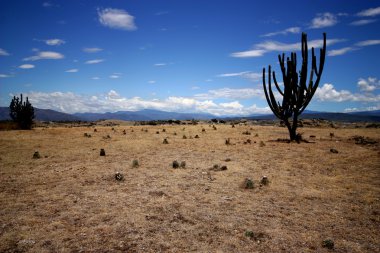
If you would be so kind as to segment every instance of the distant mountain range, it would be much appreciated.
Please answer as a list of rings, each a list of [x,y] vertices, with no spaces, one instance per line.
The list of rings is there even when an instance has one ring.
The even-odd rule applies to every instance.
[[[90,121],[94,121],[104,119],[113,119],[131,121],[138,121],[161,120],[167,120],[171,119],[182,120],[196,119],[205,120],[215,118],[215,116],[210,114],[194,113],[186,113],[168,112],[156,110],[144,109],[146,110],[134,111],[120,111],[112,113],[109,112],[105,113],[77,113],[73,115],[83,120]]]
[[[48,109],[44,109],[34,108],[35,112],[35,119],[41,121],[77,121],[81,120],[81,119],[73,115],[60,112]],[[9,108],[7,107],[0,107],[0,120],[9,120],[11,119],[9,115]]]
[[[380,122],[380,110],[370,111],[357,112],[349,113],[343,113],[325,112],[309,111],[305,110],[303,114],[299,117],[302,119],[323,119],[332,121],[351,122]],[[273,120],[277,118],[272,114],[266,114],[264,115],[255,115],[246,117],[250,119],[263,120]]]
[[[81,113],[69,114],[47,109],[41,109],[35,108],[36,120],[43,121],[93,121],[111,119],[115,120],[136,121],[165,120],[173,119],[178,120],[189,120],[193,119],[204,120],[208,120],[213,118],[234,119],[243,117],[218,117],[214,115],[205,113],[186,113],[168,112],[156,110],[149,110],[149,109],[138,111],[120,111],[112,113],[111,112],[101,113]],[[302,119],[322,119],[334,121],[355,122],[365,121],[370,122],[380,122],[380,110],[370,111],[348,113],[337,113],[325,112],[305,111],[301,116]],[[264,115],[253,115],[242,118],[257,120],[273,120],[277,118],[272,114],[268,114]],[[0,107],[0,120],[10,120],[8,107]]]

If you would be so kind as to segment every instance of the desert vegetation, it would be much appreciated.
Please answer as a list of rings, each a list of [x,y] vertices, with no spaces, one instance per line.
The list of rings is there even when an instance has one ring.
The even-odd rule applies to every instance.
[[[264,126],[251,121],[227,123],[203,122],[185,124],[144,125],[144,132],[137,123],[107,121],[85,126],[72,126],[68,124],[40,124],[30,131],[0,131],[0,252],[255,252],[379,252],[380,239],[380,153],[378,129],[367,125],[335,124],[333,129],[328,122],[305,121],[299,131],[310,143],[287,143],[277,140],[288,137],[288,129],[272,123]],[[244,132],[250,132],[248,145]],[[85,138],[83,133],[91,133],[91,138]],[[197,135],[201,138],[182,138]],[[163,145],[163,140],[167,140],[168,145]]]
[[[300,142],[303,137],[296,132],[298,125],[298,118],[308,105],[317,89],[321,78],[324,66],[326,53],[326,33],[323,34],[323,46],[320,50],[320,58],[319,67],[317,67],[316,57],[314,48],[312,48],[311,64],[312,63],[308,81],[308,54],[307,35],[302,33],[301,45],[302,63],[301,69],[298,73],[297,66],[297,56],[295,52],[291,53],[291,57],[286,57],[286,67],[285,64],[285,54],[279,55],[278,58],[281,69],[283,80],[283,91],[280,87],[276,79],[275,71],[271,72],[271,65],[268,66],[268,90],[266,84],[265,67],[263,70],[263,86],[266,99],[270,108],[276,117],[283,121],[289,131],[290,141],[295,141]],[[271,79],[273,75],[273,81],[280,96],[282,96],[282,100],[281,105],[276,99],[272,89],[272,84]],[[315,74],[316,80],[312,81]],[[292,121],[288,121],[290,117]]]
[[[21,93],[20,98],[15,96],[13,98],[10,103],[9,110],[9,114],[11,118],[18,126],[21,129],[27,130],[32,128],[33,120],[35,116],[34,113],[34,109],[32,105],[29,101],[28,97],[26,97],[26,101],[23,101],[23,96]]]

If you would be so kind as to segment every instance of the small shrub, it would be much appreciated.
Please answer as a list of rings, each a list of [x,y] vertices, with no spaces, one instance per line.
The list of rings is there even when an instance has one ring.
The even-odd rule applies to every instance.
[[[174,162],[173,160],[172,167],[175,169],[179,168],[180,165],[178,161],[175,160]]]
[[[169,144],[168,140],[166,138],[163,140],[163,144]]]
[[[254,187],[254,183],[252,179],[248,178],[246,178],[244,184],[244,188],[247,189],[253,189]]]
[[[124,128],[123,133],[123,135],[126,135],[126,130]]]
[[[118,172],[116,172],[115,175],[115,180],[119,181],[123,181],[124,179],[124,175],[122,173]]]
[[[327,240],[323,240],[322,245],[322,247],[327,248],[332,250],[333,248],[334,250],[334,241],[330,239],[325,239]]]
[[[254,232],[249,230],[245,232],[245,236],[251,238],[255,237],[254,236]]]
[[[160,134],[160,132],[158,131],[156,131],[156,134]]]
[[[222,171],[227,170],[227,166],[223,165],[223,166],[218,165],[220,164],[214,164],[212,168],[211,169],[211,170],[218,171]]]
[[[245,232],[245,236],[251,239],[259,242],[259,241],[263,240],[268,237],[267,235],[261,232],[255,232],[248,230]]]
[[[33,159],[37,159],[41,158],[41,156],[38,151],[35,151],[33,155]]]
[[[226,158],[225,161],[226,162],[230,162],[232,160],[230,158]]]
[[[166,132],[166,129],[162,129],[162,132]]]
[[[183,139],[187,139],[187,136],[185,135],[183,135]]]
[[[97,132],[97,129],[95,127],[94,132]]]
[[[234,124],[231,125],[233,129],[234,127],[235,129],[235,125]]]
[[[206,131],[203,127],[202,130],[203,133],[206,132]]]
[[[196,139],[199,138],[199,135],[195,135],[194,139],[195,137]]]
[[[221,172],[222,171],[227,170],[227,166],[225,165],[224,165],[220,167]]]
[[[260,182],[262,186],[263,185],[268,185],[269,184],[269,180],[268,180],[267,176],[263,176]]]
[[[259,137],[259,134],[257,133],[256,132],[255,137]]]
[[[248,131],[246,131],[241,134],[245,135],[250,135],[252,134]]]
[[[229,138],[225,140],[225,145],[231,145],[230,138]]]
[[[186,162],[184,161],[182,161],[180,165],[181,168],[185,168],[186,166]]]
[[[336,136],[334,134],[332,131],[330,134],[330,139],[331,139]]]
[[[332,153],[339,153],[338,150],[337,150],[333,148],[331,148],[330,151]]]
[[[106,154],[105,155],[105,151],[102,147],[100,150],[100,156],[105,156]]]
[[[178,134],[175,132],[172,134],[176,136]]]
[[[262,147],[266,146],[264,142],[262,141],[261,140],[259,146]]]
[[[139,167],[139,161],[136,159],[134,159],[132,163],[132,167],[135,168]]]
[[[213,124],[213,130],[217,130],[217,129]]]

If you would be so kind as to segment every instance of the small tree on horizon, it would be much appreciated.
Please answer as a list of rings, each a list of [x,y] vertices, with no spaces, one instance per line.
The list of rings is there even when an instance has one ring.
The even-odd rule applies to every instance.
[[[35,116],[34,113],[34,109],[27,97],[25,103],[23,100],[23,96],[24,95],[20,94],[20,98],[14,96],[9,106],[10,112],[9,114],[13,121],[17,123],[21,129],[28,130],[32,129],[33,120]]]
[[[263,68],[263,86],[266,99],[270,108],[276,117],[283,121],[288,129],[290,138],[290,141],[295,141],[299,142],[301,139],[301,135],[296,133],[298,118],[310,102],[318,87],[322,74],[325,60],[326,50],[326,34],[323,32],[323,46],[320,50],[320,54],[319,67],[317,67],[316,57],[314,52],[314,48],[312,48],[311,68],[309,76],[309,81],[307,81],[308,69],[308,58],[307,35],[302,33],[301,51],[302,53],[302,63],[301,70],[297,73],[297,59],[295,51],[291,53],[291,58],[287,57],[285,63],[285,54],[279,55],[278,57],[283,79],[283,83],[284,89],[282,90],[277,82],[275,72],[271,70],[271,65],[268,66],[268,90],[266,83],[265,68]],[[282,97],[282,103],[277,102],[272,90],[272,86],[271,79],[272,77],[277,90]],[[315,82],[313,80],[313,75],[317,76]]]

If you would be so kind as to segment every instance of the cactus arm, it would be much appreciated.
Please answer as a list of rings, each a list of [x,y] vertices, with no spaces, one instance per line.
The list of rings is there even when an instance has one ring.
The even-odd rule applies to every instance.
[[[266,87],[265,78],[266,80],[265,75],[265,68],[263,68],[263,83],[264,93],[268,104],[270,108],[275,115],[276,117],[280,118],[277,112],[272,105],[270,98],[269,100],[268,92]],[[270,69],[270,66],[269,67]]]
[[[284,94],[280,87],[279,86],[276,79],[275,72],[274,70],[273,72],[273,80],[276,87],[279,93],[283,96],[284,96]]]
[[[271,67],[269,64],[268,71],[268,83],[269,95],[272,105],[274,109],[277,113],[279,115],[281,115],[281,111],[279,105],[278,105],[272,90],[271,79]]]

